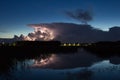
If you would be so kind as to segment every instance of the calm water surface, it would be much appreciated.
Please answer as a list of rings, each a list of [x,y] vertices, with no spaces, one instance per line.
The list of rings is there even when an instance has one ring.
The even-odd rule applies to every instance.
[[[109,80],[120,80],[120,75],[119,77],[120,71],[120,59],[118,56],[118,55],[110,57],[102,57],[99,55],[94,54],[86,51],[82,49],[81,49],[76,53],[69,53],[71,54],[66,53],[56,54],[58,53],[44,54],[40,53],[40,55],[31,59],[32,58],[17,59],[5,58],[1,58],[0,61],[0,80]]]

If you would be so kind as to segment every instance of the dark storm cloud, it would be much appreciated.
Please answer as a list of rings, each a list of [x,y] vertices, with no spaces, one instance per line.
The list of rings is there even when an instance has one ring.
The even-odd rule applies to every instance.
[[[81,21],[83,23],[88,24],[86,23],[90,21],[93,20],[93,16],[91,11],[89,10],[78,9],[75,11],[66,11],[66,14],[70,17],[77,20]]]
[[[116,41],[120,40],[120,27],[117,26],[113,27],[110,28],[109,31],[105,31],[98,29],[95,28],[90,25],[75,24],[73,23],[45,23],[45,27],[55,31],[55,35],[56,35],[54,39],[54,40],[58,40],[64,42],[73,42],[71,43],[78,42],[90,42],[105,41]],[[37,40],[44,40],[42,39],[38,39],[39,37],[37,39],[37,36],[41,35],[41,32],[31,32],[30,34],[29,32],[27,36],[30,37],[36,37]],[[20,36],[14,35],[13,41],[18,40],[24,40],[24,39],[26,36],[25,37],[22,33]],[[37,26],[38,27],[44,24],[33,24],[33,26]],[[44,35],[46,35],[45,33]]]
[[[55,34],[56,34],[55,40],[59,40],[63,42],[89,42],[104,41],[115,41],[120,40],[120,27],[116,27],[118,26],[110,28],[109,31],[103,31],[99,29],[96,29],[90,25],[72,24],[74,23],[51,23],[47,24],[49,23],[45,24],[45,27],[48,28],[53,29],[55,30]],[[35,35],[30,33],[29,34],[28,36],[32,36],[31,37]],[[37,26],[41,26],[43,24],[37,24]],[[36,24],[33,24],[33,26],[36,26]]]

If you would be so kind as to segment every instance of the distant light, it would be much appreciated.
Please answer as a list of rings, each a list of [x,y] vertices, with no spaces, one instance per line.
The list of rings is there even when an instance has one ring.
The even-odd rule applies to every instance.
[[[63,46],[67,46],[66,42],[65,44],[64,42]]]
[[[80,46],[79,42],[77,45],[76,43],[76,46]]]
[[[71,46],[70,42],[68,45],[69,46]]]
[[[77,44],[74,43],[71,45],[75,46]]]
[[[62,46],[80,46],[80,43],[64,43],[62,44],[60,45]]]

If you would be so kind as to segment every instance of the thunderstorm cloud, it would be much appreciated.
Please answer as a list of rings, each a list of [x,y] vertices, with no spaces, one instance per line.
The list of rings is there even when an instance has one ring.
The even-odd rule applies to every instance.
[[[104,41],[116,41],[120,40],[120,27],[116,26],[109,29],[109,31],[105,31],[98,29],[95,28],[90,25],[85,25],[70,23],[46,23],[42,24],[30,24],[29,26],[33,28],[34,28],[34,32],[28,33],[28,35],[26,36],[23,35],[19,36],[14,36],[14,39],[19,40],[33,40],[31,41],[37,40],[41,40],[39,41],[44,40],[48,41],[51,40],[58,40],[64,42],[89,42]]]

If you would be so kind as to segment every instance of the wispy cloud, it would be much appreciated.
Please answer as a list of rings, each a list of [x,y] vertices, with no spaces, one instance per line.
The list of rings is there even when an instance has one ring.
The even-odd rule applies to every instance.
[[[83,23],[88,24],[86,23],[90,21],[94,19],[93,18],[92,11],[90,10],[78,9],[74,11],[67,11],[65,12],[67,16],[71,17],[72,18],[82,22]]]

